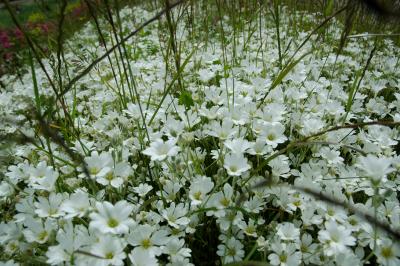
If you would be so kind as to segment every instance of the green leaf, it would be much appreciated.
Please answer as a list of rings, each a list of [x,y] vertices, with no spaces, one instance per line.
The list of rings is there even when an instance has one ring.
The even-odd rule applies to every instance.
[[[334,0],[329,0],[324,11],[324,14],[326,17],[331,15],[333,11],[334,5]]]
[[[194,106],[194,102],[190,92],[186,91],[184,91],[180,94],[179,99],[179,104],[183,105],[188,109],[192,106]]]

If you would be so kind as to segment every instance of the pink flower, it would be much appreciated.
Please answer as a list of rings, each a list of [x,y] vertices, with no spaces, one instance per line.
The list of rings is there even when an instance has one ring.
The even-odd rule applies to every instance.
[[[2,31],[1,33],[0,31],[0,42],[3,47],[4,48],[6,49],[11,48],[12,45],[11,44],[10,39],[7,32],[6,31]]]
[[[3,56],[5,61],[11,61],[13,58],[13,53],[9,52],[5,53]]]
[[[20,29],[16,28],[15,30],[14,28],[14,33],[15,37],[18,41],[22,41],[24,38],[22,31]]]
[[[40,28],[43,34],[47,34],[50,30],[49,24],[45,23],[43,23],[39,25]]]

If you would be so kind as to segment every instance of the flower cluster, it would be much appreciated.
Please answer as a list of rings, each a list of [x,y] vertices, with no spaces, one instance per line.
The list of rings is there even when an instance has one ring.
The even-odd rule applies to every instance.
[[[400,265],[400,247],[397,238],[353,210],[365,213],[393,231],[400,231],[399,180],[400,160],[399,129],[394,122],[400,121],[400,95],[399,48],[386,39],[366,72],[355,94],[348,92],[357,81],[369,54],[364,52],[372,43],[367,39],[349,40],[342,56],[331,53],[332,47],[313,44],[314,36],[301,50],[302,54],[313,48],[314,53],[302,58],[279,84],[272,84],[282,71],[279,62],[280,55],[271,18],[261,17],[249,22],[249,26],[233,29],[233,21],[227,16],[222,18],[206,37],[199,33],[205,30],[200,22],[208,18],[200,17],[193,22],[179,19],[175,33],[180,40],[181,57],[187,58],[177,72],[165,49],[170,46],[165,21],[149,25],[134,38],[125,42],[130,65],[124,65],[119,53],[112,53],[75,84],[62,103],[49,101],[53,106],[42,113],[55,113],[51,120],[39,123],[24,116],[39,99],[45,104],[53,93],[43,71],[37,66],[35,71],[41,98],[36,99],[30,73],[19,77],[8,75],[1,79],[8,89],[0,91],[0,134],[10,138],[21,135],[29,142],[1,140],[0,169],[0,265],[39,264],[64,265],[182,265],[223,264],[245,260],[258,260],[274,265],[360,265],[367,262],[388,265]],[[73,63],[79,59],[105,54],[105,47],[98,45],[98,33],[94,24],[88,24],[68,41],[63,56],[71,64],[60,69],[66,81],[81,71],[82,65]],[[121,9],[122,33],[135,28],[156,13],[136,7]],[[286,47],[286,54],[294,54],[307,32],[291,32],[289,16],[282,16],[281,47]],[[340,23],[335,21],[326,35],[334,40],[340,37]],[[340,206],[306,193],[308,189],[344,204]],[[291,14],[312,23],[316,17],[302,13]],[[180,92],[176,76],[178,72],[184,89]],[[51,68],[52,62],[44,60],[45,67]],[[252,37],[247,27],[257,29]],[[116,42],[109,37],[109,47]],[[106,28],[108,21],[100,21]]]

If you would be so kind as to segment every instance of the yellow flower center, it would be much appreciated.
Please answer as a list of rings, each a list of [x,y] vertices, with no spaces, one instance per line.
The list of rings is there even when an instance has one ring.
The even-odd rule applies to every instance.
[[[228,253],[229,256],[235,256],[236,254],[236,250],[233,248],[229,248],[227,253]]]
[[[273,134],[269,134],[267,137],[267,139],[271,141],[275,140],[275,135]]]
[[[220,200],[221,205],[225,206],[225,207],[229,206],[230,200],[227,198],[225,197]]]
[[[43,231],[38,234],[38,239],[41,241],[45,240],[47,238],[48,234],[46,231]]]
[[[97,175],[99,173],[99,169],[95,167],[90,169],[90,174],[93,175]]]
[[[116,219],[112,218],[111,217],[108,221],[108,226],[112,228],[114,228],[118,226],[119,224],[119,223]]]
[[[110,253],[105,254],[105,258],[108,259],[113,259],[114,255],[112,252],[108,252]]]
[[[147,249],[151,247],[152,245],[152,244],[150,240],[150,239],[147,238],[147,239],[142,240],[141,244],[144,249]]]
[[[200,200],[201,198],[202,193],[199,191],[197,193],[196,191],[193,195],[193,196],[196,200]]]
[[[107,173],[107,175],[105,177],[106,179],[110,181],[113,180],[114,177],[113,172],[111,172]]]
[[[389,258],[393,257],[393,253],[391,248],[389,247],[383,247],[381,253],[384,258]]]

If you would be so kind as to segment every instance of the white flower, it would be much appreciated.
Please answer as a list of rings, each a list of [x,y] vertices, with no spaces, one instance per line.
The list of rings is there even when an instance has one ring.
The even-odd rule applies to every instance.
[[[236,134],[237,130],[234,126],[232,121],[227,119],[224,119],[221,124],[218,122],[214,121],[209,125],[209,129],[205,133],[211,136],[213,136],[219,138],[220,140],[224,140]]]
[[[285,118],[283,117],[286,112],[286,108],[285,105],[278,103],[270,103],[264,107],[262,112],[261,117],[264,121],[270,123],[279,122],[283,120]]]
[[[127,162],[118,162],[112,167],[103,168],[103,169],[96,177],[96,181],[101,184],[105,186],[110,185],[113,187],[118,188],[122,186],[122,185],[130,175],[131,175],[132,171],[131,165]]]
[[[28,242],[36,242],[41,244],[46,243],[52,231],[56,228],[56,224],[50,219],[45,220],[47,221],[42,222],[41,220],[32,218],[25,221],[24,220],[24,224],[27,228],[23,231],[24,235]]]
[[[165,142],[161,139],[157,139],[157,140],[151,143],[149,147],[142,152],[144,154],[150,156],[152,161],[161,161],[167,158],[167,157],[171,157],[177,155],[180,150],[180,148],[174,144],[176,144],[176,139],[171,139]]]
[[[299,248],[301,253],[302,253],[303,260],[305,264],[309,264],[312,256],[318,252],[316,250],[318,246],[316,243],[313,243],[313,239],[311,235],[306,233],[304,233],[301,238],[300,248]]]
[[[377,246],[377,252],[375,253],[377,257],[378,261],[381,265],[390,266],[396,266],[400,265],[400,246],[396,243],[394,243],[388,239],[383,239]]]
[[[55,189],[55,184],[57,179],[59,175],[58,172],[54,171],[52,167],[48,166],[47,165],[46,161],[41,161],[36,167],[31,169],[30,179],[29,179],[31,188],[40,189],[50,191],[54,191]]]
[[[29,164],[25,163],[20,163],[17,165],[12,165],[8,167],[8,172],[5,173],[5,174],[13,184],[17,184],[20,181],[29,179],[30,175],[31,167]]]
[[[320,242],[324,244],[324,251],[327,256],[331,256],[338,253],[342,253],[346,251],[347,246],[351,246],[355,245],[355,238],[351,234],[351,230],[348,230],[345,226],[339,225],[333,221],[329,221],[325,223],[326,230],[321,230],[318,234],[318,238]]]
[[[247,157],[246,159],[242,154],[228,154],[226,155],[225,156],[224,163],[224,167],[227,171],[229,175],[235,176],[239,176],[251,168],[247,161]]]
[[[141,197],[143,197],[154,188],[152,186],[145,183],[140,183],[138,187],[134,187],[133,190],[136,193]]]
[[[203,81],[201,82],[206,83],[214,77],[215,75],[214,71],[212,71],[208,69],[200,69],[198,72],[200,81]]]
[[[219,191],[218,193],[212,194],[208,202],[207,203],[207,207],[213,207],[217,209],[216,211],[213,210],[206,213],[209,216],[214,215],[217,217],[221,217],[225,216],[225,208],[226,208],[233,204],[233,202],[232,198],[234,194],[233,188],[227,183],[223,186],[223,191]]]
[[[214,185],[214,184],[211,180],[211,178],[203,176],[201,176],[196,178],[196,179],[192,181],[189,192],[189,198],[192,200],[191,203],[193,206],[198,205],[202,203],[206,196],[212,189]]]
[[[298,241],[300,236],[300,231],[299,229],[295,227],[293,223],[285,222],[283,223],[278,224],[277,229],[277,235],[283,240]]]
[[[322,147],[317,154],[323,158],[328,162],[328,165],[335,165],[340,164],[345,160],[340,156],[340,152],[336,150],[331,149],[328,147]]]
[[[181,226],[185,226],[189,224],[190,220],[188,217],[185,217],[188,211],[184,204],[180,202],[177,206],[173,201],[172,204],[168,208],[161,210],[161,214],[163,218],[167,221],[169,225],[173,227],[178,229]]]
[[[285,142],[287,139],[285,135],[284,136],[285,127],[280,123],[275,123],[269,123],[265,126],[260,134],[260,137],[264,139],[266,143],[274,148],[279,144]]]
[[[115,237],[110,235],[105,235],[100,237],[99,241],[92,246],[90,250],[91,254],[101,257],[101,259],[95,259],[94,265],[106,266],[111,265],[124,265],[123,260],[127,257],[124,251],[125,245],[123,245],[121,239]]]
[[[290,169],[289,165],[290,165],[288,157],[284,155],[280,155],[274,159],[271,160],[268,164],[271,168],[272,173],[274,176],[286,178],[291,175],[287,173],[289,173]]]
[[[86,212],[90,210],[90,203],[88,195],[88,193],[84,191],[80,190],[79,190],[74,193],[70,195],[69,199],[66,199],[61,205],[60,209],[64,212],[66,213],[65,218],[71,218],[76,216],[81,217],[83,217],[86,213]]]
[[[378,157],[374,155],[369,154],[365,157],[359,157],[359,162],[355,165],[363,171],[364,176],[369,178],[374,182],[386,181],[386,175],[395,170],[391,167],[392,161],[391,159],[384,157]]]
[[[128,243],[136,248],[134,249],[139,249],[153,256],[159,256],[162,252],[162,248],[169,240],[168,236],[167,238],[168,232],[165,230],[159,230],[154,226],[149,225],[145,224],[143,225],[138,225],[129,235],[127,239]]]
[[[0,198],[4,197],[8,197],[12,195],[14,193],[14,189],[8,182],[4,181],[3,180],[0,184]]]
[[[265,251],[268,247],[268,240],[266,240],[263,236],[259,236],[261,237],[258,237],[256,241],[257,245],[257,250],[261,252]]]
[[[249,117],[248,115],[242,107],[236,106],[237,107],[233,108],[228,112],[225,115],[230,118],[235,125],[244,125],[249,122]]]
[[[257,139],[247,151],[249,154],[262,156],[272,151],[272,147],[266,144],[266,142],[261,138],[257,138]]]
[[[227,148],[233,153],[242,154],[248,150],[252,145],[250,142],[245,139],[241,138],[236,138],[238,139],[226,140],[224,143]]]
[[[15,263],[14,260],[10,260],[3,262],[4,261],[0,261],[0,266],[17,266],[21,265],[19,263]]]
[[[158,266],[159,264],[157,260],[153,254],[147,252],[142,249],[135,248],[135,249],[131,250],[133,251],[129,254],[129,258],[134,266]]]
[[[245,221],[241,221],[238,225],[238,226],[246,235],[254,237],[257,237],[257,225],[256,225],[254,220],[253,219],[249,219],[249,221],[247,225]]]
[[[233,237],[227,239],[224,244],[218,245],[218,249],[217,254],[221,257],[223,257],[223,262],[224,264],[237,261],[240,261],[244,256],[243,244],[238,240]]]
[[[175,200],[178,192],[181,188],[182,186],[177,182],[172,181],[170,180],[166,180],[164,185],[163,186],[163,191],[157,191],[157,195],[160,197],[164,197],[165,198],[167,202],[171,202]]]
[[[275,252],[271,254],[267,257],[272,265],[291,266],[301,265],[300,264],[301,256],[300,252],[296,251],[296,247],[295,244],[291,243],[287,244],[281,243],[275,243],[271,244],[271,249]]]
[[[336,265],[347,266],[359,266],[364,265],[361,261],[360,259],[353,251],[349,250],[348,251],[343,253],[335,254],[335,257]]]
[[[90,215],[91,220],[89,227],[98,229],[100,232],[104,233],[121,234],[128,233],[130,227],[132,227],[135,223],[133,219],[129,217],[133,210],[133,206],[126,201],[122,200],[113,205],[109,202],[105,201],[101,203],[96,201],[96,208],[98,212],[92,213]]]
[[[184,246],[185,242],[183,239],[181,239],[174,237],[167,242],[165,247],[163,248],[163,252],[168,255],[170,256],[171,263],[172,262],[176,262],[184,260],[186,258],[190,257],[191,253],[191,251],[189,248],[185,248]]]
[[[225,211],[224,216],[218,217],[217,221],[216,221],[222,231],[227,231],[233,226],[239,226],[242,222],[243,224],[243,214],[239,211],[233,210],[229,210],[229,209]]]
[[[35,202],[34,204],[36,208],[35,212],[38,216],[43,218],[48,217],[53,218],[57,218],[64,215],[64,214],[61,209],[61,205],[65,199],[65,195],[63,194],[59,194],[51,193],[48,198],[46,197],[40,197],[38,198],[38,202]]]
[[[250,198],[243,203],[243,207],[246,211],[254,213],[260,213],[261,210],[262,212],[263,207],[265,204],[265,203],[261,197],[255,196]]]
[[[111,154],[107,152],[103,152],[99,155],[97,151],[91,152],[91,156],[87,157],[85,157],[85,161],[87,165],[87,167],[91,177],[94,178],[100,177],[108,173],[113,166],[113,159]],[[84,177],[86,176],[83,173],[79,176]]]
[[[50,246],[46,253],[47,259],[48,257],[47,263],[54,265],[57,265],[63,262],[69,262],[73,258],[77,258],[75,251],[81,248],[81,247],[90,243],[90,239],[87,236],[87,229],[83,225],[79,225],[74,227],[70,219],[64,226],[65,227],[58,230],[56,238],[58,245],[54,246]],[[81,255],[82,257],[85,255]]]

